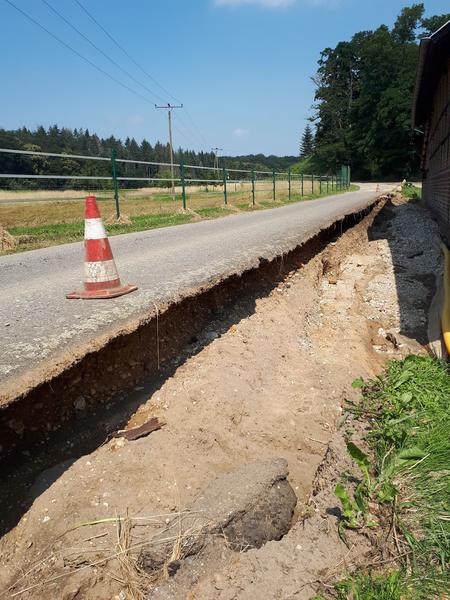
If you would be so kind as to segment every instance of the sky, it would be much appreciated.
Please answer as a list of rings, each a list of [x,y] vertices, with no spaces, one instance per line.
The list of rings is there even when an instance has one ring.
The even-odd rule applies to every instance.
[[[174,110],[174,146],[209,151],[213,147],[222,148],[222,155],[259,153],[297,156],[301,133],[312,111],[314,88],[312,80],[321,50],[348,39],[356,32],[375,28],[384,23],[391,27],[402,7],[414,3],[403,0],[169,0],[83,0],[65,0],[10,0],[91,63],[86,61],[17,11],[5,0],[0,0],[0,82],[0,127],[9,129],[53,125],[86,128],[103,136],[146,138],[151,142],[167,140],[167,111],[155,109],[155,104],[183,103],[183,108]],[[425,0],[426,16],[448,12],[448,0]],[[82,5],[113,38],[108,37],[83,11]],[[49,4],[86,37],[81,36],[50,9]],[[104,54],[95,49],[88,40],[97,46]],[[127,52],[126,56],[113,40]]]

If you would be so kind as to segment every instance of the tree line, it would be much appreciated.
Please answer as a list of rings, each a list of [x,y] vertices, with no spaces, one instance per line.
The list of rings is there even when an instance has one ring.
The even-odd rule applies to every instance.
[[[117,158],[138,161],[165,163],[170,163],[170,152],[169,145],[158,141],[153,145],[145,139],[140,142],[128,137],[124,141],[114,136],[102,138],[86,129],[71,129],[54,125],[47,128],[40,126],[33,130],[23,127],[16,130],[0,129],[0,148],[110,158],[114,149]],[[7,173],[25,175],[60,175],[64,176],[111,177],[111,161],[98,161],[78,159],[67,157],[60,158],[0,153],[0,173]],[[275,170],[284,171],[299,159],[294,156],[281,157],[270,155],[258,154],[234,157],[228,156],[219,158],[220,166],[236,169]],[[174,162],[196,166],[211,167],[211,170],[202,172],[202,178],[215,179],[219,175],[213,170],[215,155],[211,152],[197,152],[180,148],[174,152]],[[170,178],[170,172],[167,167],[151,165],[123,164],[117,162],[118,176],[125,177],[155,177]],[[67,185],[67,181],[47,180],[38,180],[0,179],[2,186],[10,189],[37,188],[52,189]],[[143,182],[126,181],[126,187],[141,187]],[[199,177],[198,171],[188,170],[186,176]],[[98,183],[98,187],[110,187],[110,182]],[[85,184],[72,181],[70,187],[77,187]]]
[[[413,177],[418,174],[421,139],[421,132],[413,131],[411,123],[411,110],[419,52],[419,40],[430,35],[450,19],[450,13],[426,18],[424,3],[419,3],[403,8],[392,28],[382,25],[373,31],[358,32],[348,41],[342,41],[334,48],[325,48],[320,55],[318,70],[313,80],[316,86],[314,112],[311,122],[305,129],[300,146],[300,156],[319,172],[335,172],[341,164],[351,165],[353,176],[360,178],[389,178],[400,179]]]

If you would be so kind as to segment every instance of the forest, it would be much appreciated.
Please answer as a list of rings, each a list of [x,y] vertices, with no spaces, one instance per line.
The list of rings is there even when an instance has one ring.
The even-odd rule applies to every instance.
[[[309,167],[319,172],[333,172],[342,164],[351,165],[353,178],[360,179],[395,179],[412,178],[419,175],[419,160],[422,137],[420,132],[412,130],[411,111],[419,52],[420,39],[428,36],[438,29],[450,19],[450,13],[426,18],[424,3],[417,3],[403,9],[392,28],[382,25],[373,31],[357,32],[350,41],[342,41],[334,48],[324,48],[318,62],[319,67],[313,80],[316,85],[314,111],[311,121],[313,125],[313,141],[308,126],[302,137],[301,155]]]
[[[123,141],[113,136],[102,138],[86,129],[71,129],[54,125],[46,129],[41,126],[32,131],[24,127],[16,130],[0,129],[0,148],[111,158],[112,149],[118,158],[161,163],[170,163],[169,145],[158,141],[152,146],[145,138],[140,144],[133,138]],[[111,177],[111,161],[96,161],[68,158],[58,158],[0,153],[0,173],[43,175],[49,174],[70,176]],[[284,171],[299,160],[297,156],[278,157],[258,154],[253,155],[219,158],[220,165],[228,168]],[[168,168],[149,165],[123,165],[118,162],[118,175],[132,177],[169,177]],[[189,165],[214,167],[214,154],[210,152],[196,152],[179,148],[174,154],[174,162]],[[52,189],[63,186],[65,181],[8,179],[1,181],[2,187],[11,189],[36,188]],[[218,174],[212,170],[202,173],[208,178],[215,178]],[[127,187],[139,186],[143,183],[128,181]]]

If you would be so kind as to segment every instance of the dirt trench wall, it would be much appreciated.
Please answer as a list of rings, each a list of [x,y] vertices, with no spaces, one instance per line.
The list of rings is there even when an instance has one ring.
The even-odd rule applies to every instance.
[[[197,293],[176,304],[170,305],[134,331],[112,339],[101,349],[87,354],[59,375],[45,382],[0,409],[0,460],[31,448],[38,443],[43,443],[64,424],[80,413],[88,413],[128,390],[144,379],[147,380],[169,370],[170,362],[206,325],[238,300],[267,294],[290,271],[302,266],[323,249],[334,238],[359,221],[372,210],[373,205],[362,211],[348,216],[322,232],[289,253],[270,261],[261,262],[259,267],[229,278],[208,289],[199,289]]]

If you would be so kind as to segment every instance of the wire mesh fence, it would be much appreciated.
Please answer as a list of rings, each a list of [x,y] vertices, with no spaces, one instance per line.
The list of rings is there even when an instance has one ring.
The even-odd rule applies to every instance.
[[[2,148],[0,152],[0,224],[24,241],[24,249],[65,241],[74,241],[82,236],[83,202],[86,195],[95,194],[111,234],[187,222],[193,218],[207,218],[230,212],[271,207],[344,190],[350,186],[349,170],[345,168],[335,175],[324,175],[232,168],[228,169],[225,164],[218,166],[179,164],[123,159],[112,154],[110,158]],[[128,218],[127,228],[121,227]]]

